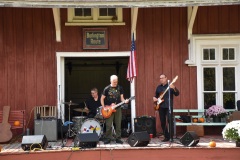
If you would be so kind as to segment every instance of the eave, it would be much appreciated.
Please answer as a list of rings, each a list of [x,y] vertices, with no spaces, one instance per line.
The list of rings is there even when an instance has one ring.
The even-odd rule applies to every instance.
[[[145,7],[176,7],[197,6],[202,6],[223,5],[236,5],[240,4],[240,0],[119,0],[70,0],[66,1],[60,0],[1,0],[0,3],[0,7],[17,7],[38,8],[81,8],[102,7],[116,7],[129,8],[136,7],[140,8]]]

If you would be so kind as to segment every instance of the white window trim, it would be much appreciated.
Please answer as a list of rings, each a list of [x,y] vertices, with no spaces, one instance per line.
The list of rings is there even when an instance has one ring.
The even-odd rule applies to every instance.
[[[65,75],[64,68],[65,61],[65,57],[129,57],[130,55],[130,51],[124,51],[120,52],[56,52],[57,66],[57,91],[58,111],[58,118],[62,118],[63,122],[64,120],[64,115],[65,115],[62,102],[65,102],[65,83],[64,79]],[[131,108],[131,115],[132,129],[134,132],[134,118],[136,118],[136,110],[135,99],[130,102],[132,107]],[[135,96],[135,78],[131,84],[129,81],[130,85],[130,91],[131,97],[134,96]]]
[[[197,66],[197,89],[198,105],[198,109],[202,109],[204,108],[203,97],[203,85],[202,78],[203,80],[203,75],[202,70],[203,72],[203,66],[216,67],[217,63],[216,65],[212,64],[207,64],[202,62],[202,50],[202,46],[208,46],[213,45],[211,46],[219,45],[219,48],[222,49],[222,47],[226,47],[237,46],[236,51],[236,61],[234,62],[231,61],[229,64],[227,61],[225,65],[221,60],[221,56],[220,58],[220,62],[224,65],[231,67],[232,66],[236,67],[236,93],[237,93],[236,100],[240,100],[240,94],[238,94],[240,91],[240,86],[237,82],[238,80],[237,78],[240,77],[240,59],[239,61],[240,55],[240,50],[239,52],[240,46],[240,35],[192,35],[191,40],[190,47],[189,58],[185,63],[189,65],[190,66]],[[220,98],[218,93],[223,92],[219,89],[217,89],[217,95],[216,99],[217,103],[221,103],[220,106],[223,102],[218,98]],[[219,80],[216,80],[216,84],[218,88],[219,85]],[[219,74],[219,69],[216,69],[216,74]]]
[[[79,19],[75,17],[74,12],[74,8],[68,8],[67,11],[68,16],[67,14],[68,19],[66,23],[64,24],[67,26],[103,26],[120,25],[125,25],[125,22],[123,22],[123,15],[122,8],[116,8],[117,20],[113,21],[110,19],[104,19],[99,16],[99,9],[97,8],[92,8],[92,18],[90,19]]]

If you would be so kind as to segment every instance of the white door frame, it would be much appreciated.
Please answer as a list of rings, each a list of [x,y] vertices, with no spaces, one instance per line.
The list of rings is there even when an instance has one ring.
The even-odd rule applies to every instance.
[[[64,57],[129,57],[131,52],[129,51],[125,51],[121,52],[56,52],[57,62],[57,91],[58,111],[58,118],[62,119],[64,123],[64,111],[62,108],[65,106],[61,103],[64,102],[65,102],[65,83],[64,79],[65,75],[64,67],[65,61]],[[131,116],[132,128],[134,132],[134,121],[133,121],[136,116],[135,104],[135,100],[132,100],[131,103]],[[135,82],[134,80],[131,84],[130,82],[130,94],[131,96],[135,96]]]

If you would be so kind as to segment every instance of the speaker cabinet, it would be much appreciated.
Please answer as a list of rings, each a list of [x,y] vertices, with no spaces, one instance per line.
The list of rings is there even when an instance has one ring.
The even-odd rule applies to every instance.
[[[92,148],[96,147],[98,142],[99,142],[99,138],[97,133],[81,133],[77,135],[74,140],[74,146],[77,147],[88,148]]]
[[[51,118],[47,119],[35,119],[34,122],[34,134],[37,135],[46,135],[46,137],[48,140],[49,141],[57,141],[58,136],[57,133],[57,119]]]
[[[29,150],[34,150],[32,149],[37,148],[46,149],[46,148],[48,144],[48,143],[47,139],[45,135],[30,135],[26,136],[23,136],[21,146],[24,151]]]
[[[195,146],[197,145],[199,141],[199,137],[198,136],[195,132],[191,131],[186,132],[180,139],[180,142],[185,146]]]
[[[129,136],[127,140],[129,145],[132,147],[136,147],[147,146],[149,144],[150,138],[149,133],[148,135],[147,131],[143,131],[145,132],[134,132]]]
[[[153,117],[149,116],[151,117],[142,117],[134,118],[134,126],[135,132],[140,132],[147,131],[148,134],[153,134],[153,137],[156,137],[156,119],[157,118]]]

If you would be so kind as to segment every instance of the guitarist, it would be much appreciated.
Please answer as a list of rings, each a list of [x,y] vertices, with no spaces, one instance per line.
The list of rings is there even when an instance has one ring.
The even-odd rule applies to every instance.
[[[169,94],[167,91],[166,94],[164,94],[162,101],[159,105],[160,105],[159,109],[158,109],[160,117],[160,122],[162,130],[164,134],[164,138],[162,141],[162,142],[166,142],[170,140],[170,138],[173,139],[170,136],[169,129],[167,126],[166,121],[167,118],[168,122],[169,125]],[[160,85],[157,86],[155,94],[155,97],[153,97],[153,102],[156,103],[161,95],[168,87],[168,80],[166,75],[165,74],[161,74],[160,77]],[[179,94],[179,90],[173,85],[175,84],[171,84],[169,87],[170,93],[170,98],[171,114],[173,110],[173,95],[178,96]],[[171,129],[173,134],[173,125],[172,126]],[[172,123],[170,124],[173,124],[173,122],[172,120]],[[170,135],[173,136],[173,135],[174,134]]]
[[[124,101],[126,103],[130,102],[129,101],[124,99],[124,92],[122,87],[118,85],[118,78],[116,75],[112,75],[110,78],[110,85],[106,86],[103,91],[101,98],[101,105],[103,106],[108,105],[106,106],[115,105]],[[116,143],[123,144],[123,142],[121,139],[121,126],[122,114],[121,107],[116,108],[116,112],[115,113],[114,111],[110,117],[106,119],[106,131],[105,135],[106,141],[105,139],[104,144],[108,144],[114,139],[112,135],[112,126],[113,122],[115,123],[116,141]]]

